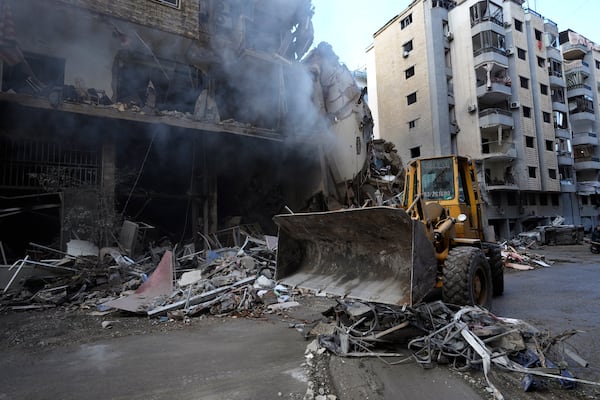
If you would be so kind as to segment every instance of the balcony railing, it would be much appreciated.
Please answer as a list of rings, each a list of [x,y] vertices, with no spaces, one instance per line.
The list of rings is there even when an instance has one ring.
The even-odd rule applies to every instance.
[[[498,114],[507,116],[512,117],[512,113],[510,111],[498,108],[488,108],[490,109],[485,109],[480,111],[479,113],[479,117],[482,117],[490,115],[496,115]]]
[[[577,84],[574,84],[567,86],[567,90],[586,89],[591,91],[591,86],[581,83]]]
[[[474,57],[475,57],[481,54],[492,52],[505,56],[506,56],[506,49],[493,46],[487,46],[473,51]]]
[[[587,157],[579,157],[575,158],[575,162],[579,163],[582,162],[600,162],[600,158],[596,157],[589,156]]]
[[[548,72],[549,74],[549,76],[553,76],[556,77],[561,78],[563,77],[563,73],[561,71],[557,70],[553,70],[549,68]]]
[[[564,69],[565,72],[584,67],[589,69],[589,63],[586,62],[582,60],[575,60],[571,61],[567,61],[563,63]]]

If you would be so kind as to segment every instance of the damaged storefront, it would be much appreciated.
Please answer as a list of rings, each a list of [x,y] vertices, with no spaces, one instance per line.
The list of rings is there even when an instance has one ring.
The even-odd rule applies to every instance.
[[[363,201],[351,188],[338,189],[336,177],[353,178],[355,174],[344,174],[344,166],[330,162],[329,172],[323,174],[323,149],[330,123],[355,114],[346,104],[327,104],[323,74],[336,79],[325,64],[327,55],[339,69],[337,58],[327,46],[312,55],[310,64],[299,62],[312,45],[312,6],[309,0],[297,0],[284,5],[276,1],[190,1],[164,2],[133,0],[110,5],[94,0],[18,1],[2,0],[0,6],[1,37],[0,150],[2,155],[0,180],[2,243],[9,259],[21,257],[31,241],[63,249],[69,240],[87,240],[102,246],[111,245],[126,218],[147,227],[149,241],[176,243],[185,239],[203,245],[210,234],[239,225],[256,224],[266,233],[275,234],[272,216],[287,209],[324,208],[327,196],[313,197],[318,193],[334,192],[339,200]],[[355,153],[364,159],[370,137],[370,116],[358,125],[358,135],[347,138],[356,148]],[[32,13],[46,17],[31,25]],[[352,89],[352,100],[362,96],[357,88]]]

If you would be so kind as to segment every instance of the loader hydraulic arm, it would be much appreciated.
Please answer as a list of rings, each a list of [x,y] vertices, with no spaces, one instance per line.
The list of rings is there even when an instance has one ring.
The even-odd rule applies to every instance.
[[[434,230],[433,237],[433,242],[435,250],[435,255],[438,262],[443,262],[447,258],[450,246],[450,242],[454,234],[454,226],[456,222],[454,218],[448,217],[437,224]]]

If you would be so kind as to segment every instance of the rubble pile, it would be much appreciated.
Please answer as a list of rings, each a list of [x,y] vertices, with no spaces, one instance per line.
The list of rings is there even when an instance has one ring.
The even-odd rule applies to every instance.
[[[244,245],[195,252],[192,244],[182,248],[154,247],[136,261],[125,255],[117,248],[96,249],[95,255],[75,255],[36,245],[48,252],[60,253],[63,257],[59,259],[38,261],[32,260],[28,256],[14,264],[4,272],[10,277],[2,293],[2,304],[14,310],[55,307],[61,305],[68,308],[97,309],[101,312],[121,310],[154,317],[184,319],[202,314],[256,316],[294,306],[286,287],[279,285],[273,280],[275,272],[275,237],[253,237],[246,233]],[[95,247],[91,243],[80,241],[89,248]]]
[[[376,205],[394,205],[399,203],[399,196],[403,189],[405,172],[403,167],[402,161],[393,143],[382,139],[376,139],[372,141],[369,173],[366,183],[368,187],[374,188],[375,192],[369,194]]]
[[[556,336],[540,331],[521,320],[498,317],[484,309],[470,306],[458,307],[445,304],[440,301],[422,304],[412,307],[405,307],[345,300],[338,300],[338,304],[323,314],[330,318],[331,332],[317,335],[317,341],[320,347],[340,356],[350,357],[371,356],[382,357],[386,356],[405,357],[401,362],[414,360],[424,368],[431,368],[437,364],[451,365],[456,370],[463,371],[474,369],[483,371],[490,393],[497,399],[503,399],[502,395],[490,380],[488,373],[493,367],[522,374],[522,387],[524,391],[548,389],[551,381],[557,382],[562,389],[573,389],[577,383],[599,384],[578,379],[569,370],[570,365],[587,366],[587,362],[564,344],[577,331],[570,331]],[[400,343],[407,343],[412,355],[408,358],[397,352]]]
[[[530,251],[525,247],[514,247],[506,243],[501,243],[503,261],[505,266],[506,267],[517,270],[530,270],[541,267],[546,268],[550,267],[551,263],[545,260],[545,257]]]

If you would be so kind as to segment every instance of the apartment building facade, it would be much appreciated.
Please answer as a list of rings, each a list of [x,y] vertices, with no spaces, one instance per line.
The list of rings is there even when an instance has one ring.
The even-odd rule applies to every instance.
[[[556,216],[563,216],[567,224],[580,224],[582,220],[577,195],[577,176],[574,168],[572,131],[569,122],[568,94],[559,42],[559,31],[556,24],[533,11],[524,8],[521,0],[491,1],[487,0],[445,1],[417,0],[375,33],[373,46],[368,50],[369,70],[369,93],[377,100],[375,121],[380,136],[395,143],[403,160],[452,153],[468,156],[476,162],[486,218],[495,231],[497,238],[508,238],[541,224],[549,224]],[[371,80],[372,69],[376,78]]]
[[[569,29],[561,32],[559,36],[560,45],[564,62],[564,72],[566,80],[566,94],[568,103],[569,119],[573,137],[573,153],[577,184],[577,200],[581,215],[582,223],[588,226],[593,226],[599,224],[600,190],[600,150],[598,137],[600,133],[600,112],[599,107],[600,95],[600,46],[574,31]]]

